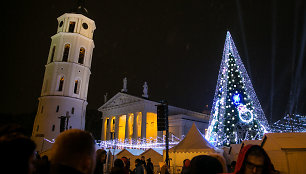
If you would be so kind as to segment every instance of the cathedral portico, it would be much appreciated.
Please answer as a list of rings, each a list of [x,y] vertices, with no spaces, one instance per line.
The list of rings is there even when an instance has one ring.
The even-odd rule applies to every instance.
[[[102,132],[101,141],[114,139],[123,142],[134,142],[131,140],[142,140],[148,142],[155,142],[158,136],[161,137],[163,136],[163,132],[157,132],[157,116],[156,112],[157,110],[156,106],[160,103],[153,101],[147,99],[130,95],[124,92],[119,92],[102,106],[98,110],[102,112]],[[170,121],[169,126],[174,125],[170,128],[171,132],[170,133],[175,136],[180,138],[185,133],[184,129],[189,128],[194,121],[203,134],[208,125],[208,121],[209,117],[208,115],[191,111],[171,106],[169,106],[169,119]],[[171,117],[178,114],[183,114],[184,117]],[[111,128],[108,127],[115,127]]]

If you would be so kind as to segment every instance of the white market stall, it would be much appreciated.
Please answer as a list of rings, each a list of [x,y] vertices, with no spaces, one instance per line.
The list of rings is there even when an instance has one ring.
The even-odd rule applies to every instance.
[[[158,173],[160,170],[160,168],[159,163],[163,161],[162,150],[163,149],[157,149],[151,148],[147,150],[138,156],[138,158],[141,158],[141,156],[144,156],[146,160],[149,158],[151,158],[151,162],[153,163],[154,169],[154,173]]]
[[[306,132],[301,133],[268,133],[264,135],[263,142],[263,147],[268,154],[276,170],[278,170],[283,174],[305,174],[306,172]]]
[[[190,159],[190,160],[194,157],[200,155],[207,155],[211,154],[216,153],[216,150],[207,141],[202,135],[198,129],[195,124],[193,124],[188,133],[182,141],[178,144],[170,149],[169,148],[170,168],[170,173],[180,173],[183,165],[183,161],[186,159]],[[165,162],[166,154],[166,150],[163,151],[163,157]]]

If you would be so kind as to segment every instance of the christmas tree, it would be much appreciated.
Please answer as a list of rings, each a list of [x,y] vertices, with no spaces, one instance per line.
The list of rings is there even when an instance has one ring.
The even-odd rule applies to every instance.
[[[210,124],[207,131],[206,139],[216,146],[228,146],[231,144],[236,144],[240,143],[244,140],[254,140],[261,139],[263,135],[268,129],[268,124],[260,104],[257,98],[254,90],[246,70],[242,62],[231,36],[228,31],[224,47],[223,56],[220,68],[213,104],[211,112]]]

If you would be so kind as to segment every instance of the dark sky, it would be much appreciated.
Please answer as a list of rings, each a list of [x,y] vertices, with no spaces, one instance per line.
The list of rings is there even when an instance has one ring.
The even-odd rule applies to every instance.
[[[292,85],[292,75],[299,69],[300,75],[296,81],[300,84],[300,96],[298,104],[298,112],[306,115],[305,92],[305,60],[303,56],[304,47],[301,43],[305,37],[305,1],[301,0],[275,1],[277,0],[177,0],[170,1],[166,0],[145,1],[141,0],[113,0],[109,1],[101,0],[87,0],[86,5],[89,12],[88,16],[96,22],[96,29],[94,33],[95,48],[93,53],[88,96],[88,109],[96,109],[102,105],[104,101],[103,95],[107,92],[110,98],[122,89],[122,81],[123,77],[128,77],[128,92],[134,95],[141,96],[143,83],[147,80],[149,87],[149,97],[153,100],[167,99],[169,104],[197,111],[203,111],[206,105],[211,108],[227,30],[230,31],[243,62],[248,71],[259,100],[267,117],[272,113],[274,122],[288,112],[289,90]],[[44,72],[51,41],[50,37],[56,33],[57,25],[57,17],[70,10],[74,4],[74,0],[31,0],[29,1],[10,1],[3,5],[4,19],[1,24],[4,47],[2,51],[2,66],[1,73],[4,99],[2,97],[1,113],[8,113],[15,114],[36,112],[42,85]],[[298,59],[304,61],[300,67],[295,63]]]

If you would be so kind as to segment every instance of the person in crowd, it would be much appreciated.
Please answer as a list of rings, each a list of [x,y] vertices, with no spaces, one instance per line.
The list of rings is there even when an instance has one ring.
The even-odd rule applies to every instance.
[[[107,153],[106,151],[102,149],[98,149],[96,152],[96,165],[95,169],[94,174],[103,174],[104,168],[104,166],[102,166],[106,163],[106,159]]]
[[[128,158],[126,157],[122,157],[121,160],[123,161],[124,165],[124,173],[127,174],[131,173],[130,168],[130,162]]]
[[[225,158],[221,155],[219,154],[214,153],[209,155],[210,156],[211,156],[217,159],[220,163],[222,165],[223,171],[222,173],[227,173],[227,167]]]
[[[71,129],[61,133],[57,138],[51,149],[51,165],[50,174],[65,174],[67,173],[72,174],[91,174],[94,172],[96,160],[95,145],[94,139],[89,132],[77,129]]]
[[[146,165],[145,156],[142,156],[141,159],[141,164],[142,164],[144,169],[146,170]],[[145,170],[145,172],[146,172],[146,171]]]
[[[154,166],[152,162],[151,163],[151,158],[148,158],[147,161],[146,168],[147,174],[153,174],[154,172]]]
[[[140,159],[136,159],[135,161],[135,165],[134,174],[144,174],[144,168]]]
[[[48,159],[48,156],[44,155],[45,156],[42,156],[40,160],[35,160],[37,161],[36,174],[48,174],[50,170],[50,163]]]
[[[34,164],[35,158],[35,152],[36,144],[29,138],[18,132],[19,131],[15,132],[11,129],[10,132],[1,132],[0,141],[0,165],[1,171],[5,171],[11,174],[32,174],[35,170]]]
[[[166,162],[164,162],[162,167],[161,168],[161,174],[169,174],[170,172],[169,173],[169,168]]]
[[[234,172],[235,171],[236,161],[232,161],[230,165],[230,170],[229,168],[230,172]]]
[[[190,173],[193,174],[203,174],[201,173],[210,174],[214,174],[221,173],[223,172],[223,168],[221,162],[220,164],[219,160],[211,156],[204,155],[200,155],[193,158],[192,159],[190,163]]]
[[[265,151],[261,146],[248,144],[244,147],[243,148],[239,153],[237,161],[235,168],[234,174],[269,174],[274,173],[274,168],[269,157]]]
[[[190,174],[190,160],[189,159],[185,159],[183,162],[183,166],[182,169],[181,174]]]
[[[110,174],[124,174],[124,164],[122,160],[121,159],[117,159],[114,161],[114,165],[112,169],[111,170]]]

